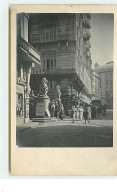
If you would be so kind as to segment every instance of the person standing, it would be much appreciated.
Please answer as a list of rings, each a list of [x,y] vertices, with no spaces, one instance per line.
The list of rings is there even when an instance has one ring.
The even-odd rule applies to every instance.
[[[64,108],[63,104],[61,104],[60,115],[60,119],[63,120],[64,116]]]
[[[72,108],[72,122],[73,124],[75,120],[75,116],[76,110],[75,105],[73,105]]]
[[[85,124],[87,120],[88,124],[89,123],[88,114],[88,111],[85,107],[83,114],[84,120],[85,118]]]
[[[61,108],[60,104],[61,103],[57,104],[57,118],[59,122],[60,116],[60,112]]]
[[[51,107],[51,117],[54,117],[55,110],[55,106],[54,102],[52,102]]]
[[[77,105],[76,110],[76,120],[79,120],[79,105]]]
[[[80,106],[79,111],[80,120],[82,121],[83,117],[83,110],[82,106]]]

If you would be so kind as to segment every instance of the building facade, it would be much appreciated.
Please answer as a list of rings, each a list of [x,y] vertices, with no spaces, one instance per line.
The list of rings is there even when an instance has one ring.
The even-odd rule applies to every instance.
[[[26,14],[18,14],[17,17],[17,55],[16,82],[16,123],[19,124],[30,121],[29,120],[29,103],[30,85],[30,81],[31,67],[37,65],[39,68],[40,64],[40,55],[38,51],[28,43],[28,24],[29,16]]]
[[[88,97],[86,99],[91,98],[92,91],[91,72],[91,68],[92,64],[90,50],[91,45],[90,44],[90,36],[91,38],[90,29],[91,28],[90,21],[90,14],[30,14],[30,24],[29,28],[30,40],[30,44],[34,46],[41,54],[41,69],[35,68],[32,69],[31,80],[31,89],[34,90],[35,95],[39,94],[40,86],[40,82],[44,75],[49,82],[49,95],[51,99],[54,99],[55,86],[59,84],[62,94],[61,98],[64,105],[68,110],[71,106],[71,100],[73,96],[76,96],[76,100],[79,94],[82,93],[82,97]]]
[[[100,78],[99,74],[95,72],[95,69],[92,69],[92,84],[93,98],[91,99],[96,100],[100,100]]]
[[[100,66],[96,68],[95,69],[96,73],[98,73],[100,78],[100,98],[102,105],[106,104],[108,108],[113,108],[113,61],[111,62],[109,62],[102,66]]]

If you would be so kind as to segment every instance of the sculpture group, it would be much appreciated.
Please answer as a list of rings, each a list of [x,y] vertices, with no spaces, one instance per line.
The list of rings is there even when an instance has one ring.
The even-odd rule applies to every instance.
[[[43,121],[46,117],[46,119],[48,118],[49,120],[50,116],[50,112],[49,109],[50,99],[48,95],[49,88],[48,87],[48,82],[46,78],[44,77],[41,81],[39,93],[37,96],[34,96],[34,95],[33,91],[31,94],[31,98],[32,96],[35,97],[36,104],[35,113],[35,118],[33,118],[33,122],[34,121],[36,120],[37,122],[37,118],[39,121],[41,117],[41,121],[43,117]],[[56,101],[58,105],[60,104],[61,100],[61,92],[60,88],[61,89],[59,85],[56,86],[55,95],[55,103]]]

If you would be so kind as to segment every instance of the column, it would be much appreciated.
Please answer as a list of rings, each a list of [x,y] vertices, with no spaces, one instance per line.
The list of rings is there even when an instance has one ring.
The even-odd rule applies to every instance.
[[[31,91],[30,86],[30,80],[31,68],[27,68],[27,81],[26,85],[27,89],[27,92],[30,93],[30,89]]]
[[[26,115],[26,119],[25,119],[27,123],[29,120],[29,95],[31,90],[30,87],[30,77],[31,71],[31,67],[28,67],[27,70],[27,79],[26,86],[25,99],[25,107]]]

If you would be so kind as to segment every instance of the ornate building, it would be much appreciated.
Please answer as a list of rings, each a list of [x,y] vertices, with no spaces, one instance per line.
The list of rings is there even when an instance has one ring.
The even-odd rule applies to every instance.
[[[99,66],[95,68],[95,72],[98,73],[98,74],[100,78],[100,88],[99,86],[100,94],[100,98],[102,105],[106,104],[108,108],[113,108],[113,61],[111,62],[109,62],[102,66]]]
[[[30,85],[30,81],[31,67],[37,65],[39,68],[40,64],[40,55],[38,51],[28,43],[28,24],[29,16],[26,14],[17,14],[17,65],[16,84],[16,114],[17,124],[27,122],[29,121],[29,103]]]
[[[94,70],[98,67],[99,67],[99,64],[97,63],[95,63],[94,67],[96,68],[92,69],[92,88],[93,94],[94,94],[92,99],[95,100],[100,100],[100,78],[99,74]]]
[[[51,99],[54,99],[56,85],[60,85],[62,95],[61,96],[62,101],[66,110],[68,110],[71,108],[72,100],[74,99],[78,99],[80,93],[82,93],[82,101],[89,102],[91,97],[92,92],[91,73],[91,68],[92,64],[90,50],[91,45],[90,44],[90,36],[91,38],[90,29],[91,28],[90,21],[90,14],[75,14],[69,13],[71,14],[29,14],[30,16],[29,35],[30,33],[30,43],[40,52],[41,56],[41,69],[36,67],[32,68],[31,81],[31,89],[34,90],[35,95],[39,94],[40,86],[40,82],[44,75],[49,82],[49,91],[48,95],[49,95]]]

